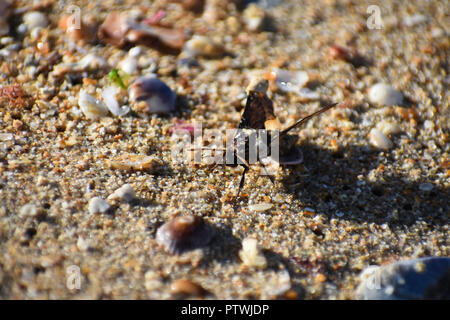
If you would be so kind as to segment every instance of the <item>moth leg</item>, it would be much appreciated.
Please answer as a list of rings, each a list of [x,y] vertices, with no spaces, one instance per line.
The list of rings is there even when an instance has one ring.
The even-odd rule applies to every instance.
[[[250,168],[246,165],[241,165],[244,167],[244,171],[243,171],[239,185],[238,191],[237,194],[236,198],[237,197],[239,197],[240,192],[244,185],[245,179],[245,175],[249,169]]]
[[[265,170],[266,177],[267,175],[274,186],[275,184],[275,182],[272,176],[273,175],[270,175],[264,163],[260,160],[259,159],[259,163],[262,165],[264,172]]]

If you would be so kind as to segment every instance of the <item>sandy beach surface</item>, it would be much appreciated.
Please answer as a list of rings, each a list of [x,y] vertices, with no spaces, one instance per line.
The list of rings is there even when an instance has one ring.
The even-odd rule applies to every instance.
[[[348,299],[355,299],[360,273],[372,264],[379,266],[411,258],[449,256],[450,178],[450,114],[448,90],[449,6],[448,1],[261,1],[250,4],[239,1],[40,1],[33,7],[30,1],[0,1],[6,8],[0,19],[0,299]],[[236,129],[245,103],[247,85],[264,78],[270,82],[267,94],[274,104],[275,113],[283,128],[329,103],[339,102],[338,106],[292,131],[303,154],[302,164],[280,166],[272,184],[257,164],[251,166],[240,196],[235,197],[243,168],[172,161],[172,129],[182,126],[191,130],[197,121],[205,129]],[[107,75],[115,68],[127,88],[139,77],[155,73],[176,95],[174,110],[157,115],[131,99],[130,91],[123,88],[115,98],[121,106],[130,106],[132,111],[119,116],[106,112],[91,120],[78,104],[81,90],[103,102],[102,89],[118,84]],[[169,49],[155,41],[113,45],[98,37],[98,28],[113,10],[142,23],[171,30],[180,29],[185,37],[182,47],[168,39]],[[156,231],[165,223],[184,214],[201,217],[209,229],[199,236],[212,239],[180,254],[172,253],[159,242]],[[81,10],[82,33],[74,35],[66,32],[61,17],[77,11]],[[109,196],[128,183],[136,194],[133,200]],[[107,201],[110,207],[102,211],[100,202],[91,201],[95,196]],[[388,86],[375,88],[381,82]]]

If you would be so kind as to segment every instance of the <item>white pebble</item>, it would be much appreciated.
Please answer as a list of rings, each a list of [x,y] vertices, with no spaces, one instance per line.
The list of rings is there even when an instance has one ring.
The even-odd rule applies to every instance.
[[[128,202],[130,202],[137,198],[134,190],[130,184],[126,184],[124,185],[118,189],[107,198],[109,200],[114,200],[119,199]]]
[[[308,88],[302,88],[298,91],[298,95],[303,98],[310,100],[318,100],[320,99],[320,95],[315,91],[312,90]]]
[[[108,115],[108,109],[103,102],[88,94],[83,90],[81,90],[79,96],[78,103],[81,109],[87,118],[95,120]]]
[[[419,14],[414,14],[416,15],[406,16],[403,21],[404,23],[407,27],[411,27],[425,22],[427,21],[427,17],[423,15]]]
[[[80,236],[77,240],[77,246],[80,251],[85,251],[89,249],[90,245],[89,241],[85,240],[84,238]]]
[[[265,13],[264,9],[253,3],[249,4],[242,14],[244,22],[246,23],[247,27],[250,31],[259,31],[262,27],[264,23],[265,17]]]
[[[381,131],[384,134],[388,136],[390,135],[394,135],[399,133],[402,131],[401,127],[397,124],[392,122],[384,121],[381,122],[377,124],[377,129]]]
[[[397,90],[393,87],[387,84],[383,83],[378,83],[370,88],[369,93],[369,101],[374,104],[382,106],[388,106],[399,105],[403,102],[403,97],[402,93]]]
[[[111,206],[106,201],[99,197],[93,197],[89,202],[89,213],[93,214],[98,213],[103,213],[107,212],[110,208]]]
[[[224,48],[220,44],[216,43],[207,37],[199,35],[194,35],[190,40],[186,42],[183,51],[184,55],[188,57],[195,57],[200,56],[212,58],[218,57],[224,53]]]
[[[37,216],[38,212],[38,208],[34,204],[30,203],[27,203],[20,208],[19,212],[19,216],[22,217],[33,217]]]
[[[274,71],[276,75],[276,83],[279,89],[286,92],[297,92],[309,81],[309,77],[307,72],[303,71],[291,71],[275,68]]]
[[[251,211],[259,212],[263,212],[271,209],[274,206],[270,203],[261,203],[257,204],[249,205],[248,208]]]
[[[36,28],[45,28],[48,24],[48,20],[46,16],[42,13],[37,11],[27,12],[23,17],[23,21],[29,31],[30,31]]]
[[[127,57],[120,62],[119,64],[119,68],[126,73],[131,75],[137,73],[138,69],[138,63],[137,58],[129,56],[131,57]]]
[[[103,101],[104,99],[106,105],[110,112],[116,116],[121,116],[125,115],[130,111],[130,107],[126,106],[124,106],[120,107],[118,102],[115,97],[117,93],[117,88],[113,86],[111,86],[104,89],[103,89],[102,93]]]
[[[257,244],[257,240],[252,238],[245,238],[242,242],[242,250],[238,253],[244,265],[249,267],[264,268],[267,266],[267,261]]]
[[[129,56],[132,57],[136,57],[140,56],[143,52],[142,47],[138,46],[131,48],[128,53]]]
[[[378,129],[373,128],[370,132],[369,135],[369,140],[371,144],[375,147],[380,149],[387,150],[392,149],[393,145],[390,139]]]

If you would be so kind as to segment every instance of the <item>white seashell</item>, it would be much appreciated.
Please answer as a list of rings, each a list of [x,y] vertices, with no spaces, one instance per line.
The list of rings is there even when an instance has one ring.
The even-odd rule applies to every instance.
[[[264,268],[267,266],[267,261],[257,244],[257,240],[252,238],[245,238],[242,242],[242,250],[238,253],[244,265],[249,267]]]
[[[273,204],[269,203],[261,203],[257,204],[249,205],[248,208],[251,211],[262,212],[270,210],[273,206]]]
[[[110,208],[111,206],[106,201],[99,197],[93,197],[89,202],[89,212],[92,214],[99,213],[103,213],[107,212]]]
[[[379,130],[374,128],[370,131],[369,136],[369,140],[371,144],[377,148],[383,149],[384,150],[388,150],[392,148],[393,144],[389,138]]]
[[[109,200],[118,200],[118,199],[122,200],[126,202],[130,202],[137,198],[134,190],[131,185],[127,184],[126,184],[124,185],[118,189],[107,198]]]
[[[126,57],[126,58],[122,60],[119,64],[119,68],[126,73],[131,75],[137,73],[138,69],[138,62],[136,58],[134,57]]]
[[[130,111],[130,107],[126,106],[120,107],[118,102],[115,97],[117,93],[117,88],[113,86],[110,86],[103,89],[102,93],[103,101],[104,99],[106,105],[110,112],[116,116],[121,116],[125,115]]]
[[[79,96],[78,103],[81,109],[87,118],[94,120],[108,115],[108,109],[103,102],[88,94],[83,90],[81,90]]]
[[[37,11],[33,11],[26,13],[23,17],[24,24],[25,24],[29,32],[36,28],[45,28],[48,24],[48,20],[46,16],[42,13]]]
[[[130,87],[129,92],[131,101],[135,102],[145,101],[146,105],[146,109],[143,111],[150,113],[168,113],[175,110],[175,104],[176,96],[175,92],[162,81],[154,76],[149,77],[139,77]]]
[[[403,101],[403,94],[391,86],[387,84],[383,83],[377,83],[370,88],[369,93],[369,101],[374,104],[382,106],[387,106],[400,105]]]

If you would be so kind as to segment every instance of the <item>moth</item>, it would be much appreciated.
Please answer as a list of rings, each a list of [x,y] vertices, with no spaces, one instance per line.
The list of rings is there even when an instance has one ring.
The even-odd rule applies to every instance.
[[[232,152],[233,161],[229,162],[227,161],[226,165],[231,167],[242,166],[243,170],[239,184],[237,195],[238,197],[245,183],[245,177],[250,168],[249,158],[251,149],[255,147],[252,143],[258,143],[257,148],[266,148],[266,150],[271,150],[271,144],[277,141],[281,152],[288,149],[295,144],[297,137],[288,134],[291,130],[305,123],[312,118],[336,106],[338,103],[328,105],[296,122],[290,126],[282,130],[274,130],[278,121],[274,113],[273,102],[266,94],[268,85],[267,81],[261,81],[254,89],[249,91],[246,104],[239,123],[238,128],[231,145],[233,149]],[[265,141],[250,138],[257,131],[262,131],[267,133]],[[261,164],[267,175],[274,184],[273,178],[267,171],[266,165],[262,162],[258,151],[256,161]]]

